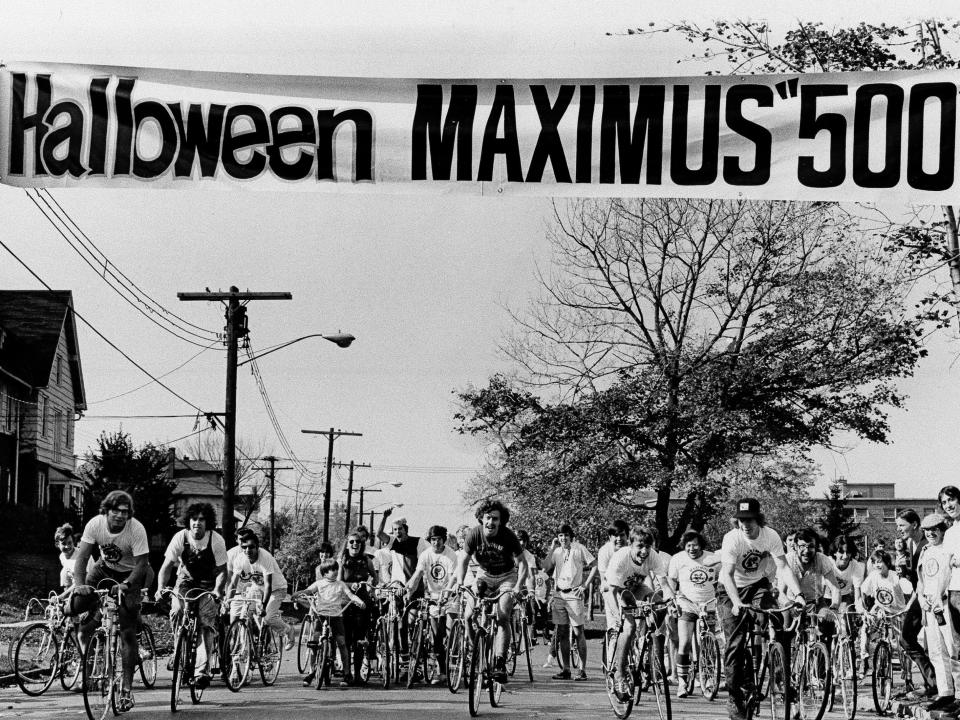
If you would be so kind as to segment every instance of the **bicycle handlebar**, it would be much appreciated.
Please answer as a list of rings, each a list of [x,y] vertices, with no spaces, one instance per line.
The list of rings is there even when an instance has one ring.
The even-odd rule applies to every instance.
[[[172,587],[167,587],[160,590],[160,596],[168,595],[175,596],[183,602],[197,602],[205,596],[209,596],[216,600],[218,596],[216,592],[211,590],[197,590],[192,588],[187,590],[187,595],[183,595]]]

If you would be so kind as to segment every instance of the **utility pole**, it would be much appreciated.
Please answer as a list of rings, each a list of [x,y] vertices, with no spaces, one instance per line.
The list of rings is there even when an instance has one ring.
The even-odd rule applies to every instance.
[[[277,470],[290,470],[295,468],[290,466],[284,467],[276,467],[275,465],[277,458],[273,456],[267,456],[260,459],[270,463],[270,467],[267,475],[270,481],[270,498],[269,521],[269,551],[272,555],[274,551],[274,531],[275,509],[275,474]],[[266,468],[255,468],[257,469],[266,471]]]
[[[325,542],[329,541],[329,522],[331,487],[331,479],[333,463],[333,450],[334,440],[341,436],[362,436],[362,433],[342,431],[330,427],[329,431],[323,430],[312,430],[302,429],[301,433],[308,434],[315,434],[326,435],[328,438],[328,451],[326,467],[326,479],[324,499],[324,512],[323,539]]]
[[[226,321],[224,342],[227,348],[226,390],[224,422],[223,479],[223,511],[221,524],[226,545],[231,548],[235,541],[235,520],[234,516],[236,469],[236,388],[238,339],[247,335],[246,304],[253,300],[291,300],[293,295],[288,292],[242,292],[235,286],[231,286],[228,292],[180,292],[176,294],[180,301],[224,301],[226,305],[225,316]]]
[[[332,463],[337,467],[349,467],[349,475],[347,493],[345,528],[345,536],[350,533],[351,502],[352,498],[354,468],[371,467],[369,464],[356,464],[351,460],[348,466],[341,463]],[[363,501],[363,490],[361,487],[360,511],[359,515],[361,524],[363,521],[362,515]]]

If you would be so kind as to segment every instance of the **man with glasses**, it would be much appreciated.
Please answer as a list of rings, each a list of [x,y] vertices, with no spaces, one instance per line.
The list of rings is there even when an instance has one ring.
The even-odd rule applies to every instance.
[[[835,564],[829,557],[818,551],[819,539],[815,531],[810,528],[802,528],[796,532],[794,550],[786,554],[786,563],[797,580],[805,602],[814,604],[820,636],[829,649],[836,631],[834,619],[840,606],[841,590]],[[791,602],[795,599],[783,577],[778,575],[778,588]],[[824,594],[824,585],[830,588],[831,594],[828,599]]]
[[[73,571],[75,578],[85,578],[85,584],[76,586],[69,613],[76,615],[90,610],[89,621],[80,626],[80,647],[85,648],[100,619],[97,611],[97,599],[92,590],[102,580],[111,579],[117,582],[123,599],[118,612],[122,650],[123,679],[116,709],[128,712],[134,705],[132,690],[133,674],[139,658],[137,631],[140,621],[141,590],[152,583],[154,574],[149,565],[149,550],[148,537],[144,526],[133,517],[134,506],[132,497],[124,491],[114,490],[105,497],[100,506],[100,513],[89,521],[84,528],[79,546],[76,552]],[[87,564],[95,545],[100,549],[100,559],[87,573]]]
[[[229,602],[242,582],[241,590],[246,598],[260,597],[261,601],[261,616],[274,631],[286,638],[284,649],[289,651],[295,645],[296,639],[292,628],[283,621],[280,615],[280,607],[287,594],[287,583],[275,558],[267,551],[260,547],[259,538],[253,531],[243,536],[240,545],[241,551],[233,561],[230,584],[226,597]],[[243,603],[235,602],[231,606],[231,621],[235,620],[245,609]]]

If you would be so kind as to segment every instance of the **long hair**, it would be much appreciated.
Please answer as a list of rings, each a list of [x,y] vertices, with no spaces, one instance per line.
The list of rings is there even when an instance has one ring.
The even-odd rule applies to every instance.
[[[109,510],[115,509],[122,504],[128,504],[130,511],[130,517],[134,517],[134,503],[131,495],[125,491],[121,490],[113,490],[107,494],[101,503],[99,510],[100,514],[106,515]]]

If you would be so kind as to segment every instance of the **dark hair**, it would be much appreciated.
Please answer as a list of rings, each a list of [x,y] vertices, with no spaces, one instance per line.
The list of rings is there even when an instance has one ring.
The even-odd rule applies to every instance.
[[[680,542],[680,547],[683,548],[690,542],[696,540],[702,549],[707,550],[707,544],[705,538],[700,532],[693,530],[688,530],[682,536]]]
[[[803,541],[814,546],[815,551],[820,543],[820,539],[816,532],[811,527],[804,528],[798,529],[795,534],[795,541],[798,542]]]
[[[843,550],[854,559],[858,558],[859,550],[857,544],[853,539],[845,535],[841,535],[834,539],[831,548],[832,554],[836,554]]]
[[[529,534],[525,529],[521,529],[516,532],[518,539],[525,543],[530,543],[530,538]]]
[[[189,528],[190,519],[200,516],[204,519],[208,531],[213,531],[216,523],[215,512],[212,504],[203,502],[197,502],[189,505],[182,516],[181,523],[185,528]]]
[[[122,504],[129,505],[130,517],[134,516],[134,505],[133,500],[130,494],[122,490],[113,490],[107,494],[101,503],[99,510],[100,514],[106,515],[109,510],[114,510]]]
[[[324,541],[319,544],[318,549],[318,553],[324,553],[328,555],[333,556],[335,552],[333,545],[326,541]]]
[[[435,525],[428,528],[427,538],[436,537],[440,538],[446,541],[448,535],[447,530],[444,526]]]
[[[72,525],[69,523],[65,523],[56,529],[53,542],[58,543],[64,540],[68,537],[73,538],[74,532]]]
[[[371,533],[367,527],[361,523],[357,527],[354,531],[355,535],[356,534],[364,533],[367,538],[369,538]]]
[[[257,534],[253,531],[248,529],[247,531],[242,534],[238,533],[239,538],[239,544],[249,541],[252,541],[258,548],[260,545],[260,540]]]
[[[343,549],[341,555],[343,557],[349,557],[349,543],[351,539],[356,539],[358,546],[361,546],[365,543],[364,539],[359,532],[354,531],[345,537]],[[362,548],[358,547],[358,553],[362,554],[363,552]]]
[[[944,495],[948,496],[956,501],[960,502],[960,489],[952,485],[946,485],[938,492],[938,501],[942,509],[942,499]]]
[[[475,515],[477,521],[482,523],[484,515],[495,511],[499,511],[501,519],[501,525],[506,526],[509,521],[510,516],[510,512],[499,500],[491,499],[486,499],[477,509]]]
[[[889,570],[893,568],[893,563],[890,554],[882,550],[875,550],[869,557],[870,560],[883,562]]]
[[[571,538],[576,536],[572,526],[566,523],[562,523],[559,527],[557,531],[557,535],[562,534],[569,535]]]
[[[255,534],[251,528],[245,526],[236,530],[236,533],[235,533],[238,543],[245,537],[251,534]]]
[[[630,542],[632,543],[639,540],[643,544],[649,546],[654,546],[654,536],[647,530],[640,528],[636,528],[630,531]]]
[[[607,531],[609,536],[616,536],[624,533],[629,534],[630,530],[630,526],[627,522],[618,519],[613,522]]]
[[[318,568],[318,572],[323,575],[331,571],[335,571],[339,570],[339,564],[337,560],[332,558],[322,560]]]
[[[897,513],[897,519],[902,519],[909,523],[919,526],[921,520],[917,512],[912,509],[905,509]]]

